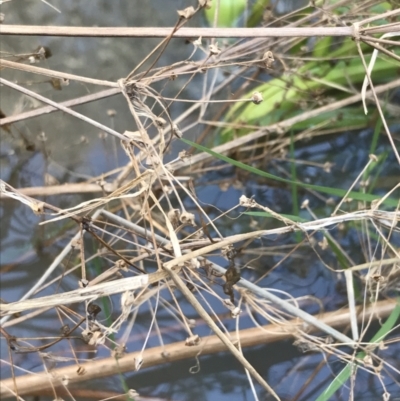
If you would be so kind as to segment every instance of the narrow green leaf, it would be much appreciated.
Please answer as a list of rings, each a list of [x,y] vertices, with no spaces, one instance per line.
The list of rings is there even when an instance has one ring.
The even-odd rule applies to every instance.
[[[337,259],[337,260],[342,268],[342,269],[346,269],[350,267],[349,263],[347,259],[341,250],[336,245],[334,241],[333,242],[329,235],[324,235],[331,249],[335,255]]]
[[[345,384],[350,377],[351,373],[351,369],[357,369],[357,366],[353,364],[348,364],[339,374],[317,399],[316,401],[329,401],[335,392],[341,387]],[[399,319],[400,313],[400,298],[398,298],[397,303],[395,307],[388,318],[373,338],[370,343],[378,342],[382,341],[395,325]],[[361,352],[357,354],[357,358],[361,359],[365,356],[365,352]]]
[[[347,191],[343,189],[326,187],[322,186],[309,184],[301,182],[294,182],[291,180],[280,177],[260,170],[213,151],[212,150],[184,138],[181,138],[181,141],[201,151],[208,153],[216,158],[255,174],[278,181],[287,183],[292,185],[294,184],[300,187],[311,189],[334,196],[343,197],[346,195]],[[382,199],[379,195],[368,194],[360,192],[350,191],[347,198],[350,198],[366,202],[370,202],[377,199]],[[383,201],[387,206],[397,207],[398,201],[392,198],[388,198]]]
[[[275,218],[277,218],[268,212],[256,211],[251,211],[249,212],[245,212],[244,214],[256,217]],[[309,221],[298,216],[291,215],[285,214],[278,214],[281,216],[285,218],[293,221],[299,223],[306,222]]]

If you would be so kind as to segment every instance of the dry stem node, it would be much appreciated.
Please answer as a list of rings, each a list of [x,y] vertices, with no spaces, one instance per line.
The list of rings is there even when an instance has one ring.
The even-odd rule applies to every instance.
[[[271,51],[267,51],[263,56],[263,60],[267,69],[271,69],[273,64],[275,60],[274,61],[273,53]]]
[[[199,6],[202,8],[211,9],[212,5],[212,0],[198,0]]]
[[[258,104],[257,105],[262,103],[264,99],[263,100],[263,95],[259,92],[254,92],[251,99],[254,104]]]
[[[222,51],[218,48],[218,44],[217,42],[214,44],[209,45],[209,47],[210,55],[214,55],[215,56],[220,54],[221,52]]]
[[[182,10],[178,10],[177,12],[179,16],[183,18],[188,20],[189,19],[194,15],[196,11],[193,6],[191,6]]]

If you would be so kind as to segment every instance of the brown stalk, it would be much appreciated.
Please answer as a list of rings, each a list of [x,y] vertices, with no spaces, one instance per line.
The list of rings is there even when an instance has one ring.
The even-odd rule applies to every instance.
[[[59,110],[58,108],[51,106],[45,106],[37,109],[13,115],[0,119],[0,126],[5,126],[12,123],[35,117],[53,112]],[[119,93],[119,89],[110,89],[102,91],[93,94],[84,96],[74,99],[59,103],[61,105],[67,107],[71,107],[87,103],[101,99],[113,96]]]
[[[214,152],[221,153],[228,152],[237,147],[242,146],[247,143],[263,137],[269,133],[279,131],[290,128],[293,125],[319,115],[322,113],[339,109],[346,106],[361,101],[361,94],[357,94],[347,98],[321,107],[288,119],[278,123],[273,124],[269,126],[263,127],[250,134],[237,138],[226,144],[220,145],[212,149]],[[195,164],[213,158],[210,154],[204,152],[192,156],[187,160],[174,162],[174,168],[177,169]],[[400,78],[389,83],[381,85],[375,88],[375,93],[382,93],[400,86]],[[370,89],[367,93],[368,98],[372,96],[372,91]]]
[[[103,125],[94,120],[74,111],[69,108],[55,102],[45,97],[27,89],[19,85],[13,83],[0,77],[0,84],[2,84],[12,88],[31,97],[50,105],[62,111],[88,123],[103,131],[108,133],[118,138],[123,140],[127,140],[127,137],[110,128]]]
[[[358,51],[364,67],[369,84],[371,88],[371,91],[374,97],[375,103],[382,121],[384,127],[388,138],[398,162],[400,165],[400,156],[396,146],[394,142],[388,126],[379,101],[376,90],[373,83],[365,60],[362,51],[359,41],[357,39],[356,43]]]
[[[45,373],[33,375],[26,375],[15,378],[19,394],[21,396],[33,394],[43,389],[62,386],[62,377],[68,376],[70,385],[126,372],[133,372],[133,359],[141,353],[135,352],[127,354],[117,360],[112,357],[82,364],[85,374],[78,374],[76,365],[53,370],[50,375]],[[184,342],[179,342],[165,346],[155,347],[144,351],[142,355],[143,359],[142,369],[158,365],[195,357],[199,355],[207,355],[225,351],[226,347],[217,336],[203,337],[199,345],[191,346],[186,346]],[[240,343],[243,348],[295,338],[296,332],[295,328],[300,323],[295,319],[287,322],[284,327],[270,325],[240,330]],[[370,317],[381,318],[387,317],[396,305],[396,301],[380,301],[375,304],[366,308],[363,312],[358,314],[358,320],[365,319]],[[349,309],[324,313],[317,316],[319,320],[335,328],[346,327],[349,323]],[[12,396],[8,388],[15,390],[12,378],[0,381],[0,395],[3,400]],[[228,334],[231,339],[237,339],[237,331]],[[317,333],[315,327],[309,326],[310,333]]]
[[[1,24],[1,35],[40,36],[104,37],[145,37],[149,38],[162,37],[168,37],[174,27],[83,27],[53,26],[17,25]],[[212,38],[251,38],[284,37],[342,36],[353,37],[353,27],[284,27],[282,28],[182,28],[173,33],[173,38],[191,38],[195,37]],[[377,26],[374,32],[378,33],[387,31],[384,26]]]
[[[78,75],[70,74],[52,70],[34,66],[27,64],[20,63],[2,59],[0,59],[0,68],[9,68],[16,69],[22,71],[44,75],[50,77],[59,79],[72,80],[76,80],[78,81],[96,85],[113,87],[114,88],[118,88],[118,84],[114,82],[83,77]]]
[[[400,56],[399,56],[393,52],[374,42],[372,38],[372,40],[368,40],[362,39],[363,42],[387,55],[392,58],[398,61],[400,61]]]
[[[196,311],[204,320],[211,329],[228,349],[243,366],[264,389],[272,395],[275,399],[280,400],[279,396],[275,392],[272,388],[261,376],[247,360],[243,355],[236,347],[230,339],[215,323],[204,309],[196,298],[187,287],[181,278],[171,269],[164,265],[164,269],[169,273],[173,281]]]

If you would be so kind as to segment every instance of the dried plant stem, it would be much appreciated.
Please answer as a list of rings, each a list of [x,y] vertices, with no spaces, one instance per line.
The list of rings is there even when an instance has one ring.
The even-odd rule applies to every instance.
[[[256,140],[265,136],[269,133],[288,129],[295,124],[320,115],[323,113],[339,109],[354,103],[361,101],[362,96],[360,93],[347,98],[327,105],[308,112],[305,112],[293,117],[280,122],[263,127],[254,132],[248,134],[237,138],[225,144],[216,147],[212,149],[214,152],[221,153],[226,153],[251,141]],[[187,166],[191,166],[196,163],[203,162],[213,157],[208,153],[203,152],[192,156],[186,160],[180,160],[173,163],[173,168],[176,169]],[[381,85],[375,88],[375,93],[382,93],[400,86],[400,79],[397,79],[387,84]],[[367,93],[367,97],[372,97],[372,92],[370,89]]]
[[[31,118],[50,113],[59,110],[59,108],[51,106],[45,106],[36,109],[21,113],[16,114],[11,116],[0,119],[0,126],[2,126],[16,122],[25,120]],[[59,103],[59,105],[67,107],[71,107],[110,97],[120,93],[120,89],[108,89],[93,94],[87,95]]]
[[[249,38],[282,37],[344,36],[352,37],[354,32],[352,27],[299,27],[265,28],[181,28],[173,34],[173,38],[195,38],[199,37],[208,38]],[[169,36],[174,27],[84,27],[60,26],[9,25],[2,24],[1,29],[2,35],[51,36],[95,37],[146,37],[151,38],[162,37],[164,38]],[[379,26],[373,31],[377,33],[386,32],[385,26]]]
[[[232,342],[215,323],[187,287],[181,278],[171,269],[164,266],[167,271],[176,285],[196,311],[204,320],[207,324],[226,346],[228,349],[243,366],[258,382],[260,385],[278,400],[280,400],[279,396],[275,392],[269,385],[245,358],[239,350],[234,346]]]
[[[400,42],[398,41],[385,39],[367,36],[363,35],[360,35],[360,40],[365,41],[371,42],[377,44],[375,43],[380,43],[398,46],[400,45]],[[391,53],[390,56],[392,55]]]
[[[40,277],[34,285],[32,285],[28,292],[23,295],[20,299],[20,301],[26,300],[31,297],[53,272],[71,250],[72,248],[72,244],[80,237],[80,231],[74,236],[57,257],[55,257],[52,263]],[[0,325],[2,325],[10,319],[11,315],[7,315],[0,319]]]
[[[42,373],[33,375],[29,374],[15,378],[20,396],[35,394],[48,388],[62,386],[62,377],[68,377],[70,385],[77,383],[125,372],[132,371],[132,362],[141,352],[128,353],[117,361],[112,357],[107,358],[82,364],[85,374],[78,374],[76,365],[53,370],[51,374]],[[142,369],[148,367],[156,366],[161,364],[195,357],[199,355],[206,355],[226,351],[226,347],[217,336],[203,337],[200,344],[188,347],[182,342],[152,348],[144,351],[142,355],[143,359]],[[293,338],[295,334],[295,328],[299,323],[297,319],[287,322],[283,327],[272,324],[246,329],[240,331],[240,343],[242,348],[272,343]],[[397,303],[391,300],[384,300],[365,308],[362,313],[358,313],[358,320],[374,317],[385,318],[390,314]],[[340,328],[349,324],[349,309],[345,309],[338,311],[325,313],[317,316],[320,321],[335,328]],[[14,389],[13,378],[0,381],[0,395],[2,400],[12,396],[10,389]],[[229,333],[229,337],[237,341],[237,331]],[[310,327],[310,333],[318,331],[314,327]]]
[[[397,55],[393,52],[388,50],[382,46],[376,43],[374,43],[373,39],[367,40],[364,39],[363,42],[367,44],[375,49],[380,51],[390,57],[398,61],[400,61],[400,56]]]
[[[7,315],[32,309],[53,306],[67,305],[76,302],[95,299],[99,297],[115,294],[134,289],[165,279],[167,275],[165,271],[159,271],[150,274],[132,277],[104,283],[64,293],[6,304],[0,303],[0,309],[1,315]],[[300,223],[270,230],[262,230],[231,236],[223,240],[215,239],[216,242],[185,254],[165,263],[163,268],[168,269],[180,266],[191,259],[204,255],[227,246],[247,239],[275,235],[297,231],[312,231],[317,230],[346,221],[372,219],[392,222],[400,220],[400,212],[388,212],[377,210],[364,210],[339,216],[335,216],[305,223]],[[330,327],[318,326],[319,322],[313,319],[309,320],[310,315],[267,291],[241,278],[238,284],[249,289],[253,292],[276,303],[289,312],[329,333],[340,342],[352,344],[353,340],[339,333],[330,331]],[[216,269],[225,274],[225,269],[215,265]]]
[[[387,11],[387,12],[382,14],[380,13],[371,17],[365,19],[359,22],[359,25],[365,25],[377,20],[381,19],[395,16],[400,14],[400,9],[394,9],[396,10]],[[367,27],[365,28],[361,28],[367,30],[374,27]]]
[[[341,206],[345,201],[347,198],[349,194],[353,189],[354,187],[359,181],[362,177],[364,173],[370,165],[370,164],[374,162],[373,158],[369,158],[368,162],[353,182],[347,191],[345,195],[338,204],[335,208],[333,212],[331,214],[333,217],[338,212]]]
[[[29,196],[51,196],[56,195],[86,193],[91,193],[104,192],[104,188],[103,188],[98,184],[93,184],[82,182],[84,183],[68,184],[58,185],[37,187],[19,188],[18,191],[22,194]],[[2,193],[0,193],[0,199],[9,199]]]
[[[22,300],[17,302],[6,304],[0,304],[0,315],[8,316],[14,314],[16,309],[28,310],[46,307],[53,307],[94,300],[100,297],[121,293],[127,291],[132,291],[160,281],[167,278],[166,272],[160,271],[150,274],[145,274],[98,284],[54,295],[31,299]]]
[[[400,156],[396,146],[394,142],[388,126],[377,96],[376,90],[374,86],[363,54],[361,48],[359,40],[356,41],[357,48],[365,70],[372,93],[374,97],[375,103],[377,108],[387,135],[390,143],[392,146],[393,151],[396,157],[399,164],[400,164]]]
[[[8,86],[18,91],[34,98],[52,106],[67,113],[96,127],[118,138],[126,141],[126,140],[130,139],[114,130],[101,124],[96,121],[85,116],[57,103],[23,87],[2,78],[0,78],[0,84]]]
[[[114,88],[118,88],[118,84],[115,82],[94,79],[52,70],[21,63],[0,59],[0,68],[10,68],[37,74],[43,75],[54,78],[60,79],[73,80],[90,84],[105,86],[113,87]]]

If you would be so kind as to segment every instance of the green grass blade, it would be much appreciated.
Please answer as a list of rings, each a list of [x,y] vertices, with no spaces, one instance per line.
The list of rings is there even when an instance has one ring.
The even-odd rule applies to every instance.
[[[335,392],[343,386],[347,381],[350,377],[351,372],[351,368],[356,369],[357,367],[353,365],[348,364],[324,391],[317,399],[316,401],[329,401]],[[375,335],[371,341],[371,343],[380,342],[395,325],[400,315],[400,298],[398,298],[396,306],[388,318],[379,330]],[[365,352],[357,353],[357,358],[361,359],[365,356]]]
[[[343,189],[326,187],[322,186],[309,184],[301,182],[293,182],[292,180],[280,177],[260,170],[228,157],[189,140],[182,138],[181,139],[184,143],[199,150],[207,153],[218,159],[245,170],[263,177],[269,178],[277,181],[284,182],[291,185],[297,185],[295,186],[314,190],[319,192],[328,194],[334,196],[343,197],[346,195],[347,191]],[[349,198],[366,202],[370,202],[377,199],[382,199],[379,195],[368,194],[360,192],[351,191],[348,195]],[[388,206],[397,207],[398,201],[392,198],[388,198],[383,202]]]
[[[276,219],[276,217],[272,215],[272,214],[268,212],[254,211],[249,211],[251,212],[246,212],[243,214],[249,215],[255,217],[274,218]],[[301,223],[309,221],[298,216],[293,215],[283,214],[280,213],[279,215],[285,218],[294,222],[295,223]]]

